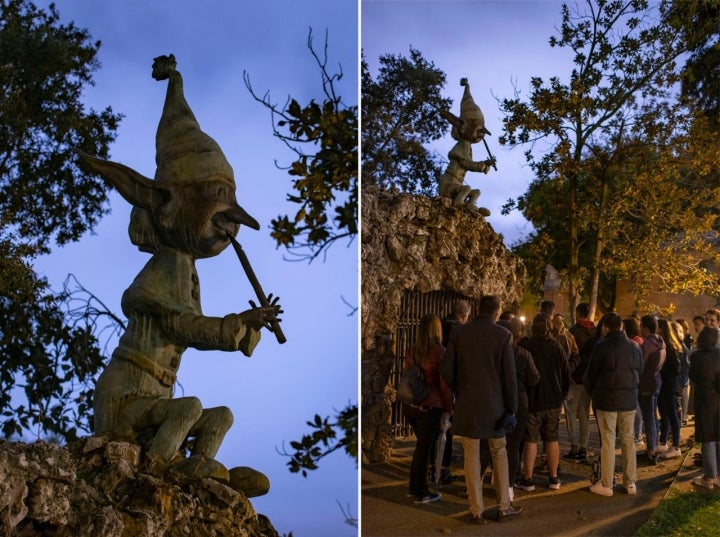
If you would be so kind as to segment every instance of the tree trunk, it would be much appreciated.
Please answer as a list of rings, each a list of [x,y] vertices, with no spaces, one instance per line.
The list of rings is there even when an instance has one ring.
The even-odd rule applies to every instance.
[[[568,179],[569,187],[569,205],[568,226],[570,242],[569,249],[568,272],[569,283],[568,288],[568,301],[571,317],[572,324],[576,322],[575,315],[575,311],[578,301],[578,291],[576,279],[579,267],[579,244],[576,209],[577,200],[576,199],[578,179],[576,174],[573,173]]]
[[[597,237],[593,261],[592,274],[592,285],[589,299],[590,309],[590,319],[594,321],[597,304],[599,288],[600,268],[601,257],[605,242],[606,232],[606,223],[608,220],[606,213],[608,192],[609,188],[607,178],[602,178],[603,183],[599,203],[599,207],[597,223]]]

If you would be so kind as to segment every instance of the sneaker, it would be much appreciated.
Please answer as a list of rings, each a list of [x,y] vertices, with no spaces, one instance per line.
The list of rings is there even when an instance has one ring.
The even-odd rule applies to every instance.
[[[673,448],[668,450],[663,453],[660,454],[658,458],[662,460],[674,458],[681,457],[682,454],[680,449],[676,447]]]
[[[421,504],[434,502],[439,500],[442,496],[438,493],[428,493],[428,494],[418,497],[414,501],[415,504]]]
[[[549,489],[552,490],[559,490],[561,483],[558,477],[557,476],[553,477],[551,477],[553,476],[549,477]]]
[[[497,521],[503,521],[516,516],[520,515],[523,511],[523,507],[516,507],[511,504],[508,509],[502,510],[498,509],[497,516]]]
[[[580,460],[580,461],[588,459],[587,458],[587,453],[585,448],[580,448],[577,453],[576,458],[576,460]]]
[[[647,452],[646,451],[644,455],[648,462],[648,464],[653,466],[658,464],[658,455],[657,453],[651,454]]]
[[[627,494],[632,495],[636,495],[637,493],[636,484],[634,483],[629,483],[625,485],[625,487]]]
[[[717,486],[717,481],[714,479],[707,479],[703,476],[699,476],[692,480],[693,484],[704,488],[711,489]]]
[[[576,459],[578,454],[578,450],[577,446],[572,446],[570,451],[564,455],[563,454],[563,459],[570,460],[574,460]]]
[[[604,496],[609,497],[613,496],[613,489],[609,487],[605,487],[602,485],[602,481],[598,481],[591,486],[589,490],[594,493],[600,495]]]
[[[657,445],[656,449],[656,453],[664,453],[668,451],[668,447],[667,443],[661,443]]]
[[[519,488],[525,491],[530,492],[535,490],[535,486],[533,481],[532,478],[523,478],[515,485]]]

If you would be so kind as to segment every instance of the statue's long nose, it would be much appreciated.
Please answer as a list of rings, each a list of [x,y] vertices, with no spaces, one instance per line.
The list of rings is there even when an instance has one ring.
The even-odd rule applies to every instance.
[[[225,214],[228,219],[234,223],[240,224],[260,231],[260,224],[241,207],[238,205],[234,205],[225,211]]]

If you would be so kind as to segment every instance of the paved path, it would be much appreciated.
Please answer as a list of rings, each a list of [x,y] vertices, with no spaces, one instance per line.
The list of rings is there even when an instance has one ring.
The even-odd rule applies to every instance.
[[[566,462],[561,459],[559,474],[562,484],[559,491],[547,489],[547,471],[537,467],[534,476],[536,490],[532,492],[516,491],[515,505],[524,507],[524,511],[519,517],[499,523],[492,519],[496,513],[494,488],[487,481],[484,488],[485,518],[480,521],[470,520],[461,460],[453,462],[452,469],[455,479],[451,485],[441,486],[442,500],[429,504],[417,505],[406,497],[410,462],[414,446],[414,437],[398,440],[391,460],[387,463],[364,465],[361,470],[361,535],[367,537],[434,537],[440,535],[467,536],[473,535],[527,537],[556,536],[631,537],[643,525],[670,488],[692,489],[691,478],[701,474],[701,469],[693,465],[693,454],[699,450],[682,447],[683,456],[651,466],[638,457],[638,496],[628,496],[621,487],[616,487],[614,497],[601,497],[589,492],[591,463]],[[597,428],[593,419],[589,449],[591,454],[599,450]],[[569,450],[564,422],[560,426],[561,455]],[[689,447],[694,429],[691,425],[682,429],[682,444]],[[454,458],[462,459],[462,449],[459,443],[454,442]],[[615,464],[621,464],[619,448]],[[616,474],[616,480],[621,483],[621,474]],[[543,461],[539,458],[537,466],[541,466]]]

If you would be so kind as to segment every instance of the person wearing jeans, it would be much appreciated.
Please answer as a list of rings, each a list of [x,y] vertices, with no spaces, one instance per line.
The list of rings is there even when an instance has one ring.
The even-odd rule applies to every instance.
[[[421,319],[414,343],[408,348],[405,359],[405,370],[416,363],[422,371],[424,383],[430,389],[428,395],[421,401],[416,404],[405,404],[405,411],[417,440],[412,460],[409,481],[409,495],[414,498],[415,503],[426,503],[436,501],[440,498],[440,494],[430,491],[427,481],[427,475],[430,447],[436,440],[440,431],[440,423],[443,412],[452,413],[452,394],[447,384],[440,376],[439,370],[444,358],[445,349],[441,344],[442,331],[440,318],[433,314],[427,314]]]
[[[589,418],[590,398],[582,384],[570,384],[568,394],[564,402],[568,432],[571,445],[571,451],[563,457],[566,459],[571,459],[582,460],[586,458],[589,435]]]
[[[658,425],[656,413],[657,409],[657,403],[658,393],[640,393],[638,399],[639,404],[642,414],[642,418],[645,425],[646,441],[646,453],[653,463],[657,462],[656,456],[658,433]]]
[[[657,319],[651,315],[644,315],[640,321],[640,336],[644,339],[641,345],[644,367],[640,380],[639,391],[639,401],[642,411],[646,434],[646,454],[651,464],[657,464],[657,400],[661,385],[661,370],[666,358],[666,345],[662,338],[657,334],[658,328]]]

